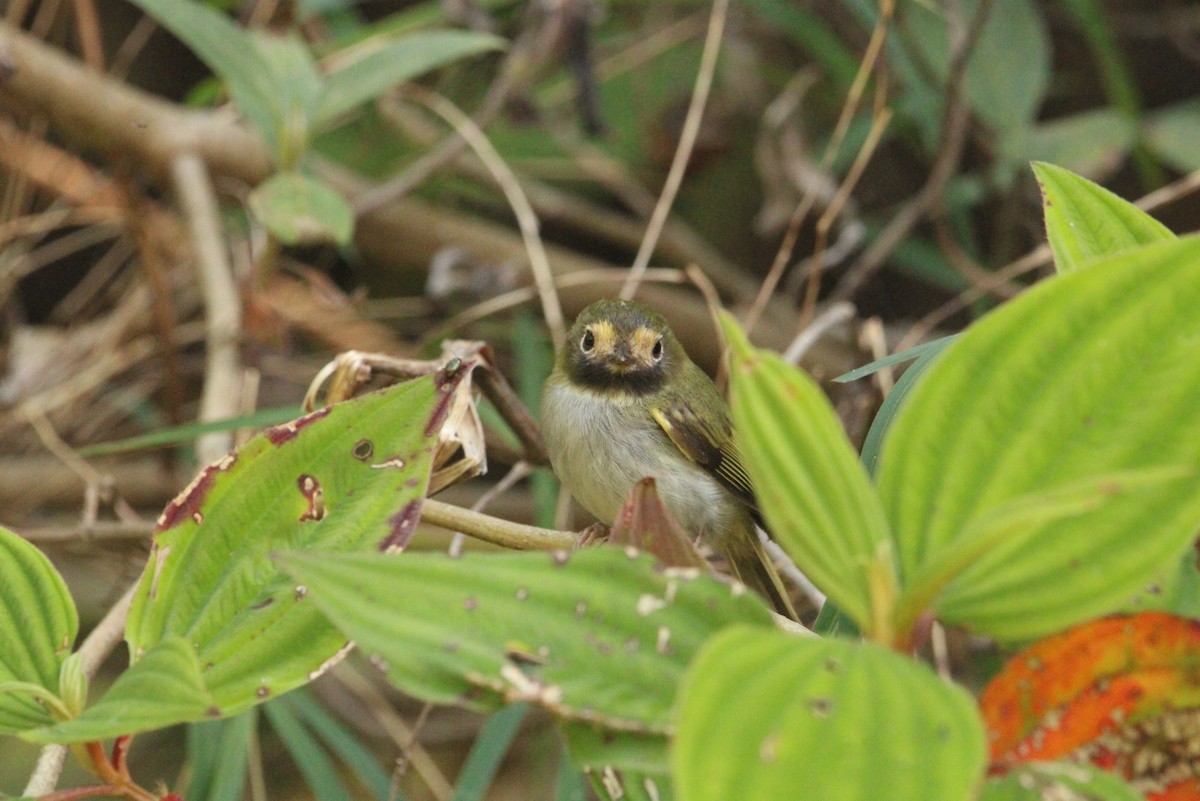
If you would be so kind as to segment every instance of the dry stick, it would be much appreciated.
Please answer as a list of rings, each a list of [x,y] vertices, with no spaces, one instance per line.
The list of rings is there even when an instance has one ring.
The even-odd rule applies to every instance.
[[[74,0],[74,6],[78,37],[85,63],[94,70],[101,72],[105,70],[102,34],[94,0]]]
[[[136,581],[109,610],[79,647],[80,666],[85,676],[90,680],[95,674],[100,665],[121,639],[129,610],[137,583]],[[45,795],[53,791],[61,774],[67,748],[62,745],[55,744],[44,747],[34,770],[23,792],[27,798]]]
[[[447,801],[453,794],[453,787],[433,759],[417,740],[414,729],[420,726],[410,727],[394,709],[386,697],[367,677],[348,663],[344,662],[334,668],[334,674],[344,687],[360,700],[406,757],[407,763],[412,765],[425,782],[432,795],[439,801]]]
[[[818,167],[822,173],[827,172],[835,156],[839,152],[852,120],[859,107],[868,80],[874,69],[886,40],[886,36],[894,10],[894,0],[884,0],[880,4],[880,14],[849,90],[833,133]],[[754,330],[770,298],[776,289],[791,258],[801,227],[817,201],[816,188],[810,186],[792,214],[779,249],[757,296],[743,323],[748,334]],[[881,109],[882,96],[876,103],[876,119]]]
[[[358,195],[351,204],[356,216],[362,216],[407,195],[439,169],[459,156],[468,147],[468,142],[459,129],[407,166],[403,172],[391,179]],[[473,122],[481,130],[500,114],[508,98],[521,86],[535,70],[531,59],[540,59],[550,49],[541,47],[539,31],[526,29],[513,43],[496,79],[490,86],[475,114]]]
[[[946,102],[939,153],[924,184],[913,199],[885,227],[855,264],[848,269],[830,297],[831,301],[850,300],[858,290],[883,264],[887,258],[918,222],[939,201],[944,187],[956,170],[965,144],[970,114],[964,92],[965,72],[976,42],[990,13],[994,0],[982,0],[966,36],[962,37],[954,51],[950,74],[947,84]]]
[[[533,468],[529,462],[523,461],[517,461],[498,482],[480,496],[476,502],[470,507],[470,511],[482,513],[491,502],[523,479],[532,474]],[[447,550],[448,554],[453,557],[461,556],[465,536],[464,532],[456,531]]]
[[[241,360],[238,346],[241,330],[241,302],[223,244],[218,207],[206,165],[196,153],[187,152],[177,155],[172,162],[172,174],[177,195],[188,224],[199,270],[206,310],[206,372],[199,416],[200,423],[235,416],[239,407]],[[197,457],[205,464],[215,461],[232,449],[232,435],[228,432],[213,432],[197,439]]]
[[[404,91],[450,123],[488,168],[513,210],[528,254],[531,270],[541,303],[544,316],[556,349],[560,347],[565,339],[565,325],[561,305],[555,288],[550,264],[540,237],[537,217],[514,174],[475,122],[447,98],[413,86]]]
[[[843,208],[862,175],[892,117],[891,109],[882,108],[875,113],[871,128],[850,169],[816,225],[817,238],[812,267],[809,272],[801,316],[801,328],[805,327],[812,316],[816,305],[826,250],[829,229]]]
[[[697,76],[679,142],[666,180],[647,227],[647,231],[630,269],[630,274],[619,296],[626,301],[633,298],[648,266],[680,186],[699,132],[712,83],[728,10],[728,0],[714,0]]]
[[[456,330],[504,310],[518,306],[537,297],[536,289],[521,287],[485,300],[455,315],[434,329],[434,333]],[[626,270],[614,268],[600,268],[556,275],[553,279],[556,289],[604,283],[622,283],[626,277]],[[643,280],[664,283],[681,284],[687,282],[683,272],[674,268],[653,268],[646,272]]]
[[[782,359],[789,364],[795,364],[799,362],[813,345],[832,328],[854,319],[856,312],[855,306],[849,302],[833,303],[828,307],[809,324],[802,329],[782,354]]]

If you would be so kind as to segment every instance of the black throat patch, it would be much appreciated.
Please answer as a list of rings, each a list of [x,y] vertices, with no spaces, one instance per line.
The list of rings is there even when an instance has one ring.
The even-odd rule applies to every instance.
[[[629,392],[635,395],[641,396],[653,393],[661,389],[666,379],[665,365],[661,364],[617,374],[604,365],[580,359],[576,361],[573,372],[575,381],[583,386],[603,392]]]

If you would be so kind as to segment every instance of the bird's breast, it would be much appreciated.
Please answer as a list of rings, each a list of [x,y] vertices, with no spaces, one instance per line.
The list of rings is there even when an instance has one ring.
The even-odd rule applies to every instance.
[[[542,401],[542,427],[554,471],[578,502],[605,524],[612,524],[636,481],[648,476],[655,478],[658,491],[666,506],[687,531],[706,537],[719,536],[744,512],[734,497],[703,469],[686,459],[634,396],[601,395],[552,380],[546,386]]]

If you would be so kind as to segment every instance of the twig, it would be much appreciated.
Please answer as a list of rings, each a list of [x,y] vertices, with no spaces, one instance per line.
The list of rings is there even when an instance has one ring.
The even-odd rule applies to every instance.
[[[456,330],[504,310],[518,306],[537,297],[536,288],[522,287],[501,294],[481,302],[455,315],[433,330],[433,338],[440,337],[442,333]],[[564,288],[609,283],[620,283],[625,280],[627,271],[615,268],[601,268],[556,275],[553,282],[557,288]],[[682,272],[673,268],[648,269],[643,280],[665,283],[682,284],[686,279]]]
[[[85,63],[94,70],[101,72],[105,70],[102,34],[96,8],[93,0],[73,0],[78,38]]]
[[[853,304],[846,302],[832,304],[828,307],[809,324],[802,329],[782,354],[782,359],[789,364],[797,364],[804,356],[806,352],[830,330],[836,326],[853,319],[857,311]]]
[[[447,801],[453,794],[453,787],[432,758],[416,739],[415,727],[410,727],[394,709],[386,697],[368,678],[346,661],[334,668],[334,675],[350,692],[360,700],[421,776],[433,797],[439,801]]]
[[[188,222],[203,290],[206,310],[206,372],[199,416],[200,423],[235,416],[239,405],[241,361],[239,350],[241,327],[241,302],[223,244],[218,207],[206,165],[199,155],[189,152],[177,155],[172,162],[172,174],[178,199]],[[216,460],[232,449],[232,435],[227,432],[213,432],[197,439],[197,457],[205,464]]]
[[[553,550],[574,548],[578,535],[572,532],[541,528],[500,519],[428,498],[424,503],[421,515],[422,521],[453,531],[461,532],[486,542],[519,550]]]
[[[946,302],[914,324],[896,346],[897,352],[914,346],[920,342],[941,323],[953,315],[964,309],[997,287],[1005,284],[1019,276],[1050,263],[1051,251],[1048,245],[1043,244],[1026,255],[995,272],[989,280],[983,281]]]
[[[480,496],[476,502],[472,504],[471,511],[483,513],[488,505],[496,498],[520,481],[532,474],[533,468],[531,464],[525,461],[517,461],[499,481]],[[461,555],[465,534],[461,532],[455,532],[448,549],[448,554],[453,557]]]
[[[801,320],[806,321],[811,318],[816,305],[826,250],[829,229],[846,204],[850,194],[856,186],[881,139],[892,117],[892,110],[884,108],[875,114],[868,134],[851,167],[825,211],[819,219],[816,227],[817,239],[812,266],[809,272],[805,296],[802,306]]]
[[[515,176],[476,123],[447,98],[425,90],[412,87],[405,92],[449,122],[486,165],[506,197],[516,217],[527,252],[533,277],[541,301],[543,313],[556,349],[560,347],[565,338],[565,325],[561,306],[554,286],[553,275],[545,249],[539,234],[537,218]]]
[[[81,670],[89,680],[93,678],[100,665],[122,638],[125,623],[137,584],[135,581],[125,592],[89,634],[78,649]],[[24,790],[23,795],[29,797],[43,796],[53,791],[61,774],[65,759],[66,747],[57,743],[43,748],[34,772]]]
[[[858,109],[868,80],[875,67],[884,44],[894,10],[894,0],[884,0],[880,5],[880,14],[841,111],[834,131],[821,159],[819,170],[826,173],[840,149],[854,115]],[[816,188],[810,186],[798,204],[789,220],[785,235],[754,303],[744,319],[744,325],[748,334],[754,330],[767,303],[774,292],[792,255],[801,227],[817,200]],[[876,104],[876,111],[880,110],[882,100],[881,96]]]
[[[884,228],[855,264],[848,269],[830,297],[831,301],[849,300],[880,267],[897,246],[940,199],[943,189],[956,170],[966,139],[970,114],[964,91],[966,69],[978,38],[990,13],[994,0],[981,0],[968,32],[955,44],[946,92],[946,106],[943,118],[941,142],[937,156],[921,189]]]
[[[621,290],[620,297],[626,300],[633,298],[648,266],[669,213],[680,187],[697,138],[712,83],[728,10],[728,0],[714,0],[697,76],[677,148],[659,199],[650,218],[645,236],[631,266],[629,276]]]

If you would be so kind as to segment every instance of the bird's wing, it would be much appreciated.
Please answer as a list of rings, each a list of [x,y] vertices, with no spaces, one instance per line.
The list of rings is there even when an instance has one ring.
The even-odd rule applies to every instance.
[[[687,458],[707,471],[746,505],[757,512],[757,507],[750,478],[743,465],[739,448],[734,440],[727,420],[721,420],[725,430],[719,432],[713,430],[713,426],[701,419],[686,401],[675,400],[665,404],[651,407],[650,411],[655,420],[669,438]]]

